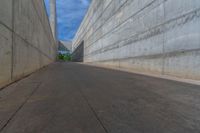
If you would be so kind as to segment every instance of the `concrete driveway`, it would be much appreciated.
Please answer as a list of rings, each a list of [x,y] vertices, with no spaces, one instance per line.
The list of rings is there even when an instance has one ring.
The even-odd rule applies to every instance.
[[[53,64],[10,86],[0,91],[0,132],[5,133],[200,133],[200,86],[144,76],[125,72],[88,66],[74,63],[58,63]]]

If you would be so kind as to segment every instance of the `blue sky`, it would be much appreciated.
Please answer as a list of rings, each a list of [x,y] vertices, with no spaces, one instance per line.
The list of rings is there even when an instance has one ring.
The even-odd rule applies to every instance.
[[[57,2],[57,21],[58,39],[61,40],[72,40],[78,29],[82,20],[84,17],[90,4],[90,1],[92,0],[56,0]],[[45,2],[47,7],[47,11],[49,14],[49,0],[45,0]]]

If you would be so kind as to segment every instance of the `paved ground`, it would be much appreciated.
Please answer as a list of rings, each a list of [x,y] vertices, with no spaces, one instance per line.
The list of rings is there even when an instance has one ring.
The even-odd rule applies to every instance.
[[[153,78],[124,72],[93,67],[72,63],[55,63],[16,83],[0,91],[0,132],[5,133],[200,133],[200,86],[198,86],[160,79]]]

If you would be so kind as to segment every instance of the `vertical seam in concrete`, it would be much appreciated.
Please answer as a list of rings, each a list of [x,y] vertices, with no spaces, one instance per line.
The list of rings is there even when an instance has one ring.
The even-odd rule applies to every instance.
[[[14,1],[16,0],[12,0],[12,38],[11,51],[11,81],[13,81],[13,77],[14,65]]]
[[[163,34],[163,45],[162,49],[163,47],[163,52],[162,65],[162,70],[161,74],[164,75],[165,74],[164,69],[165,71],[165,56],[166,58],[165,51],[165,31]],[[165,7],[165,2],[167,1],[164,1],[163,4],[163,10],[164,14],[163,12],[164,17],[164,21],[166,21],[166,17],[165,12],[166,14]],[[165,26],[165,25],[164,24],[164,26]],[[164,28],[165,30],[165,27]]]

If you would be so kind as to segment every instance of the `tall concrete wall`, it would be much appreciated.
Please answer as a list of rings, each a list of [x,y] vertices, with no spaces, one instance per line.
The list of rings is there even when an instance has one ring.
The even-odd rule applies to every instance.
[[[57,21],[56,6],[56,0],[50,0],[50,24],[53,35],[55,40],[57,40]]]
[[[0,3],[0,87],[4,87],[3,86],[17,80],[54,61],[56,57],[56,45],[52,35],[47,15],[45,10],[45,6],[43,0],[1,0]]]
[[[83,21],[73,41],[73,49],[74,51],[83,40],[85,42],[84,49],[84,62],[105,65],[130,69],[134,71],[175,76],[183,78],[195,79],[200,80],[200,0],[93,0],[88,12]]]

